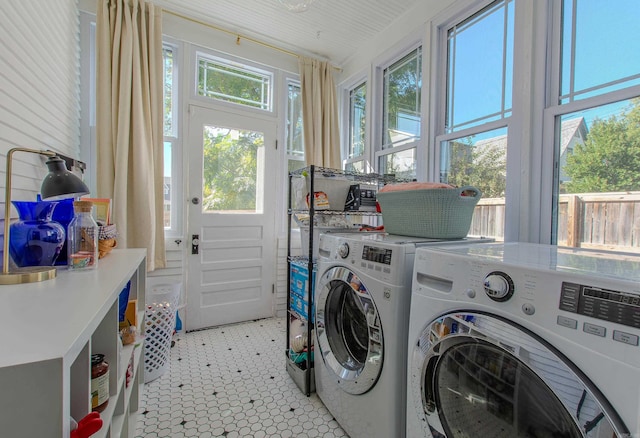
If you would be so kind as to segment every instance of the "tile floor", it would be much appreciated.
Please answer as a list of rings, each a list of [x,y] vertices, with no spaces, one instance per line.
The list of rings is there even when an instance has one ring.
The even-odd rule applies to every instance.
[[[345,433],[315,394],[306,398],[286,372],[285,355],[286,318],[272,318],[219,327],[176,335],[168,369],[160,378],[145,384],[137,426],[136,437],[152,438],[161,437],[181,438],[240,437],[346,437]]]

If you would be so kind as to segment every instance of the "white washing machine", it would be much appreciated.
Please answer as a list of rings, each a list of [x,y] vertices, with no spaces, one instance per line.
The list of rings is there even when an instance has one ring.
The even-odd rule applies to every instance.
[[[407,437],[426,437],[571,437],[624,438],[640,437],[640,256],[521,243],[494,243],[452,248],[421,248],[416,252],[409,334],[407,407]]]
[[[365,437],[399,438],[404,436],[406,412],[406,378],[407,336],[413,264],[416,247],[437,244],[478,242],[482,239],[467,239],[451,241],[395,236],[382,233],[328,233],[320,235],[319,244],[316,289],[316,319],[315,384],[317,394],[337,421],[351,438]]]

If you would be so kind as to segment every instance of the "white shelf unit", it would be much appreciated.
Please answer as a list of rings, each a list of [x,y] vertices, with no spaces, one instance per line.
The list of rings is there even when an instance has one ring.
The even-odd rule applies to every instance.
[[[102,353],[109,364],[109,403],[101,415],[104,427],[91,437],[132,437],[135,433],[135,420],[143,383],[144,365],[141,357],[144,346],[142,341],[120,348],[118,328],[118,302],[120,293],[130,280],[131,284],[129,299],[138,299],[138,330],[140,335],[144,334],[146,274],[146,249],[116,249],[99,261],[97,270],[68,272],[64,267],[58,269],[57,278],[48,281],[0,287],[0,316],[4,329],[0,333],[0,424],[2,436],[21,437],[68,437],[70,433],[70,417],[79,420],[91,411],[90,389],[91,371],[91,354]],[[134,372],[130,385],[126,387],[126,372],[130,356],[134,356]]]

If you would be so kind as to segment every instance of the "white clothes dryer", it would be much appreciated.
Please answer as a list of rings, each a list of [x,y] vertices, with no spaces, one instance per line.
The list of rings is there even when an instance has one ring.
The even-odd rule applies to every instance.
[[[405,432],[406,404],[406,369],[408,322],[411,291],[411,278],[416,247],[438,244],[479,242],[483,239],[469,239],[449,241],[388,235],[383,233],[329,233],[320,235],[316,287],[316,321],[315,384],[317,394],[334,417],[351,438],[402,438]]]
[[[494,243],[452,248],[421,248],[416,251],[409,333],[407,437],[506,437],[628,438],[640,436],[640,256],[524,243]]]

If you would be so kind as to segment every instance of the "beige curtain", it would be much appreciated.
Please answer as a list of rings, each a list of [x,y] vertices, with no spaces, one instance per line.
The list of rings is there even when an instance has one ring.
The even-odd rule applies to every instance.
[[[304,131],[305,159],[307,165],[314,165],[331,168],[341,169],[342,163],[340,152],[340,145],[336,93],[336,89],[333,77],[333,67],[327,62],[305,57],[299,57],[299,70],[301,83],[302,105],[302,112]]]
[[[166,266],[163,213],[163,79],[161,9],[143,0],[99,0],[97,15],[97,75],[96,79],[97,97],[96,120],[97,142],[97,196],[113,199],[113,216],[118,232],[118,247],[141,247],[147,249],[147,267],[149,271]]]

